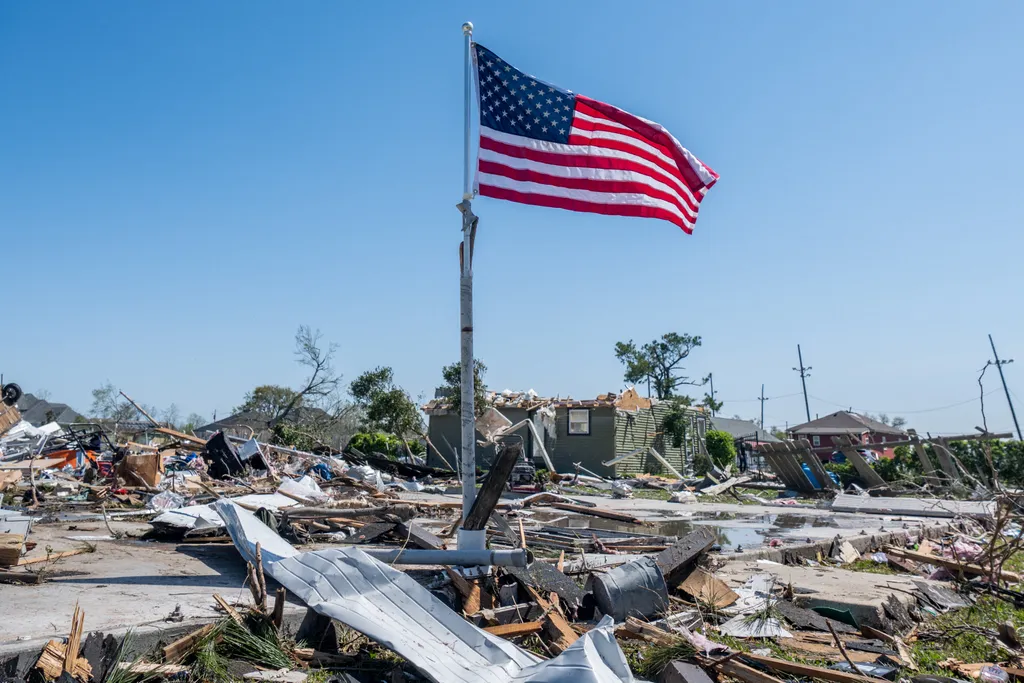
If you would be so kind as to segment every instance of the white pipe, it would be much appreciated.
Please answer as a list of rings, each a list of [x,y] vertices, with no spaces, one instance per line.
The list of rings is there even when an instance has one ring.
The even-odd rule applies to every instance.
[[[444,550],[398,549],[366,549],[364,552],[382,562],[392,564],[435,565],[480,566],[505,566],[526,567],[530,559],[528,551],[524,549],[508,550]]]

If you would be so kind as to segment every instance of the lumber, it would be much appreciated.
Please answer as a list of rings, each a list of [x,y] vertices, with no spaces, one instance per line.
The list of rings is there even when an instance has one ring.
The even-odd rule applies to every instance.
[[[22,534],[8,533],[4,533],[0,535],[0,567],[9,567],[16,566],[19,562],[24,544],[25,538]]]
[[[547,503],[547,506],[562,510],[609,519],[626,523],[637,525],[647,525],[645,521],[628,514],[594,507],[594,508],[574,504],[555,502]]]
[[[43,562],[54,561],[67,557],[92,552],[93,548],[80,548],[75,550],[56,552],[52,552],[47,555],[39,557],[24,559],[20,560],[16,566],[23,566],[35,564]]]
[[[522,454],[522,444],[514,442],[502,443],[498,454],[489,472],[485,481],[478,492],[471,508],[463,523],[462,528],[466,530],[483,530],[501,495],[516,463]]]
[[[884,549],[886,553],[891,553],[901,557],[922,562],[926,562],[944,567],[952,572],[959,572],[963,570],[963,574],[987,577],[993,573],[990,569],[972,563],[963,563],[929,554],[898,548],[894,546],[886,546]],[[1022,580],[1019,574],[1006,570],[996,571],[1001,579],[1010,583],[1018,583]]]
[[[543,621],[535,621],[531,622],[521,622],[484,627],[484,630],[492,634],[508,639],[538,633],[543,630],[544,626]]]
[[[213,594],[213,598],[218,604],[228,615],[231,619],[240,625],[244,624],[243,618],[234,607],[233,607],[217,594]]]
[[[779,679],[733,659],[728,659],[721,662],[711,665],[717,670],[731,677],[747,683],[784,683]]]
[[[878,679],[867,676],[843,672],[816,666],[801,664],[780,659],[748,653],[743,653],[743,657],[773,671],[785,673],[799,677],[823,680],[835,683],[878,683]]]
[[[688,569],[695,564],[699,557],[711,547],[716,541],[716,536],[711,527],[701,526],[682,538],[676,543],[657,555],[656,561],[669,585],[677,584],[683,577]]]
[[[177,662],[189,653],[199,641],[214,630],[216,626],[215,624],[209,624],[199,629],[176,640],[162,648],[163,656],[164,661],[171,663]]]
[[[549,637],[547,643],[554,653],[559,654],[569,647],[578,639],[579,635],[574,631],[569,623],[557,608],[550,602],[544,599],[537,590],[530,586],[525,587],[532,598],[544,612],[543,622],[545,632]]]

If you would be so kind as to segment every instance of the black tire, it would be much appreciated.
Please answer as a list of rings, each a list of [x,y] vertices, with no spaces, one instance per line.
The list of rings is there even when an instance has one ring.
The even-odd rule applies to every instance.
[[[5,405],[10,406],[14,406],[20,399],[23,395],[23,392],[19,385],[13,383],[9,383],[2,386],[2,400]]]

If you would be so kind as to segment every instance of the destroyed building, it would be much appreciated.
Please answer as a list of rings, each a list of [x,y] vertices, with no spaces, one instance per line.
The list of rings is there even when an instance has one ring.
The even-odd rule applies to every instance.
[[[531,393],[506,391],[489,395],[489,403],[515,425],[527,419],[532,422],[558,472],[571,472],[576,464],[601,475],[620,477],[646,473],[661,473],[665,468],[648,451],[653,447],[678,471],[692,471],[695,457],[702,452],[708,418],[701,408],[694,407],[683,410],[687,418],[684,440],[678,448],[664,432],[663,423],[671,409],[668,403],[642,397],[631,387],[620,394],[602,394],[593,399],[541,398]],[[429,419],[428,466],[440,467],[458,453],[461,446],[460,414],[447,396],[439,396],[422,407]],[[534,445],[535,437],[529,429],[521,429],[525,458],[541,463],[539,449]],[[494,459],[494,445],[477,448],[478,462],[484,467]],[[623,459],[610,465],[604,464],[617,458]],[[477,431],[478,442],[485,438]]]

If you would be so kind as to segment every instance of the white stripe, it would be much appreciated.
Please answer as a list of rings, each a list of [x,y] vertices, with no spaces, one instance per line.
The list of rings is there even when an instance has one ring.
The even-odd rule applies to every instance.
[[[492,150],[482,149],[479,152],[479,160],[493,162],[515,169],[534,171],[561,178],[601,181],[613,181],[641,183],[658,191],[675,196],[684,208],[684,213],[691,219],[695,219],[695,214],[689,210],[679,192],[675,187],[642,173],[627,170],[582,168],[569,166],[548,164],[531,160],[508,156]]]
[[[585,137],[592,140],[608,140],[619,141],[630,145],[654,155],[661,159],[672,166],[678,168],[678,166],[675,160],[653,145],[631,136],[607,131],[594,131],[578,128],[574,125],[571,129],[570,134]]]
[[[646,195],[637,193],[609,193],[563,188],[539,183],[518,181],[502,176],[486,173],[479,173],[480,186],[490,186],[515,191],[610,205],[632,205],[647,206],[662,209],[677,216],[689,227],[694,226],[694,219],[682,213],[675,204]]]
[[[577,119],[581,119],[589,122],[602,124],[626,130],[632,130],[628,126],[604,117],[599,117],[601,118],[591,116],[582,112],[577,109],[574,113],[574,117]]]
[[[481,137],[485,137],[508,145],[550,153],[578,156],[582,155],[620,159],[636,163],[650,169],[661,178],[676,187],[678,191],[689,197],[693,205],[699,205],[699,201],[681,180],[673,176],[657,164],[638,155],[623,151],[586,145],[571,145],[545,141],[506,133],[483,126],[480,127]]]

